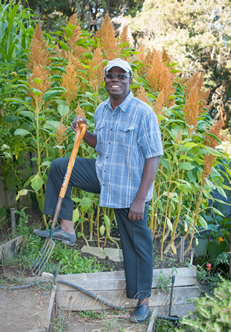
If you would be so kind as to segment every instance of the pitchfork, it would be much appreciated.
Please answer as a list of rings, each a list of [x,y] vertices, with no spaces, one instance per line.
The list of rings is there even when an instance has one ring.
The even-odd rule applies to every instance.
[[[34,275],[38,275],[42,272],[50,257],[52,253],[55,246],[55,242],[53,240],[53,235],[54,229],[62,204],[63,199],[65,196],[67,188],[76,158],[80,143],[82,139],[85,134],[87,128],[87,124],[80,124],[76,131],[75,140],[73,148],[68,164],[59,195],[57,202],[56,207],[51,226],[50,231],[50,237],[45,240],[44,244],[35,260],[32,265],[32,272]]]

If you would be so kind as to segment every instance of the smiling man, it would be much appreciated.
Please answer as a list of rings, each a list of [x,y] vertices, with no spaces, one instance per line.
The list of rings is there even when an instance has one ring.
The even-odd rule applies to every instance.
[[[110,98],[98,106],[95,112],[95,133],[85,132],[84,140],[97,151],[98,155],[96,160],[78,157],[74,166],[68,187],[59,216],[61,220],[60,226],[55,228],[53,237],[69,245],[74,245],[76,238],[72,221],[73,203],[70,197],[72,186],[77,187],[86,191],[100,194],[100,206],[113,208],[120,233],[124,260],[127,298],[138,299],[137,305],[131,316],[131,321],[140,323],[146,320],[149,315],[148,299],[151,294],[153,263],[152,234],[147,225],[149,204],[152,197],[153,184],[158,168],[160,157],[163,153],[160,132],[156,115],[150,106],[134,97],[130,89],[132,81],[132,71],[129,63],[120,59],[115,59],[109,62],[105,69],[105,86]],[[44,213],[53,216],[59,192],[68,162],[68,158],[58,158],[51,165],[48,178]],[[77,130],[79,123],[86,123],[85,118],[77,117],[72,124],[72,129]],[[38,236],[49,237],[49,230],[42,231],[34,230]]]

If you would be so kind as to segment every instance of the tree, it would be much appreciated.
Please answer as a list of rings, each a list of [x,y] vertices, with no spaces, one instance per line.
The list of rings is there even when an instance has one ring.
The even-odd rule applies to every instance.
[[[132,18],[136,15],[137,11],[141,9],[143,4],[144,0],[139,1],[137,0],[125,0],[121,1],[113,0],[51,0],[48,1],[44,0],[28,0],[26,3],[24,0],[24,4],[26,7],[28,2],[29,7],[38,13],[44,21],[46,30],[52,29],[53,27],[51,24],[53,19],[54,22],[61,18],[69,19],[74,13],[78,13],[78,18],[80,22],[82,27],[89,30],[97,31],[101,24],[103,19],[108,11],[111,17],[122,15],[131,15]]]
[[[132,32],[136,45],[145,45],[146,49],[161,49],[165,48],[174,62],[177,62],[182,72],[182,76],[189,76],[196,71],[203,72],[205,79],[207,88],[211,90],[209,100],[212,104],[210,109],[211,113],[214,117],[224,117],[226,125],[228,125],[231,94],[231,81],[230,77],[231,67],[230,53],[231,37],[231,8],[229,0],[213,0],[209,1],[203,0],[187,1],[173,0],[145,0],[143,6],[142,11],[134,18],[129,16],[117,18],[116,23],[128,24]]]

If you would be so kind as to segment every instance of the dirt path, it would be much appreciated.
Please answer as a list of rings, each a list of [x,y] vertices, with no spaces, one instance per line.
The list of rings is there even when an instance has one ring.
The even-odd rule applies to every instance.
[[[47,318],[50,295],[50,291],[44,291],[36,287],[18,290],[0,289],[0,318],[1,324],[0,331],[5,332],[45,332],[45,326],[47,322]],[[144,324],[140,325],[131,323],[129,321],[130,314],[119,314],[115,312],[105,311],[101,313],[92,312],[88,313],[70,312],[62,312],[58,311],[53,323],[53,331],[72,332],[118,332],[122,331],[137,332],[141,332],[146,331],[148,324]]]
[[[24,289],[15,290],[5,289],[0,289],[0,317],[1,325],[0,330],[6,332],[33,332],[44,331],[44,325],[47,321],[47,316],[50,297],[50,291],[42,290],[36,286],[36,287]]]
[[[115,312],[113,313],[108,310],[101,313],[90,313],[68,312],[67,313],[61,312],[58,313],[58,317],[56,321],[57,326],[58,320],[63,323],[63,331],[68,332],[130,332],[146,332],[148,325],[148,321],[147,323],[137,324],[131,323],[129,320],[130,314],[119,314]]]

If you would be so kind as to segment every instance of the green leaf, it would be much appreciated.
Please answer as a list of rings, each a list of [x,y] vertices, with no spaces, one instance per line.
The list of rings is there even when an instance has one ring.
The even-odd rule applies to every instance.
[[[46,92],[43,97],[44,100],[51,99],[55,96],[60,94],[60,93],[64,91],[61,90],[51,90],[47,92]]]
[[[47,161],[49,160],[42,162],[41,166],[50,166],[51,162],[52,161]]]
[[[57,148],[61,150],[62,149],[66,147],[63,145],[55,145],[54,148]]]
[[[16,201],[17,200],[21,197],[19,196],[23,196],[27,194],[28,192],[28,190],[24,189],[23,189],[19,191],[16,197]]]
[[[21,99],[15,98],[5,98],[4,101],[6,102],[10,102],[22,104],[27,104],[27,101]]]
[[[32,88],[31,87],[32,93],[36,96],[42,95],[41,94],[42,92],[38,89]]]
[[[55,66],[50,69],[52,70],[58,70],[64,73],[66,73],[65,69],[63,67],[57,66]]]
[[[205,219],[201,216],[199,216],[198,225],[206,229],[208,229],[208,225]]]
[[[79,217],[79,209],[77,208],[73,210],[73,223],[76,223],[78,221]]]
[[[179,169],[190,170],[194,169],[196,167],[187,162],[181,162],[179,166]]]
[[[33,81],[37,84],[41,84],[42,82],[43,81],[39,78],[34,78]]]
[[[80,198],[76,197],[72,197],[71,199],[75,202],[80,202]]]
[[[224,190],[222,189],[224,188],[218,187],[216,188],[219,193],[224,197],[227,198],[227,196]]]
[[[64,116],[68,114],[69,112],[69,107],[68,105],[60,104],[57,109],[58,109],[59,114],[63,117]]]
[[[104,225],[101,225],[100,230],[100,234],[103,236],[105,232],[105,228]]]
[[[22,114],[24,117],[28,117],[30,120],[34,121],[35,119],[34,114],[32,112],[28,111],[23,111],[23,110],[19,112],[21,116]]]
[[[209,153],[210,154],[214,155],[215,156],[220,156],[220,153],[211,147],[207,146],[204,146],[204,147]]]
[[[171,170],[169,162],[167,159],[161,158],[160,160],[160,164],[170,172]]]
[[[104,221],[106,228],[109,228],[111,223],[110,224],[110,220],[108,216],[106,215],[104,215]]]
[[[60,47],[68,52],[69,50],[69,48],[67,44],[62,41],[60,41]]]
[[[169,218],[167,218],[167,224],[171,231],[173,230],[173,227],[171,221],[170,222]]]
[[[66,26],[65,31],[67,34],[70,39],[73,35],[73,34],[72,30],[68,27],[67,28]]]
[[[35,192],[38,192],[41,188],[43,186],[44,182],[41,177],[38,174],[34,176],[31,180],[31,187],[33,188]]]
[[[48,129],[52,131],[56,132],[57,125],[58,127],[60,124],[60,122],[58,121],[52,120],[48,120],[44,126],[44,128]]]
[[[194,172],[188,172],[187,174],[189,181],[191,181],[193,184],[196,180],[196,178],[194,174],[192,173]]]
[[[90,207],[92,203],[91,199],[90,199],[86,197],[85,197],[81,199],[80,202],[80,206],[89,208]]]
[[[186,194],[191,191],[191,187],[189,185],[185,184],[181,184],[177,183],[177,185],[178,189]]]
[[[156,204],[159,209],[159,210],[163,212],[164,210],[162,203],[160,199],[157,199]]]
[[[213,208],[214,213],[216,213],[216,214],[221,216],[224,217],[223,213],[219,210],[213,207],[212,210]],[[221,203],[222,204],[224,204],[224,202],[217,199],[214,199],[217,201]]]
[[[183,147],[184,148],[192,148],[198,146],[196,143],[190,142],[188,142],[184,144]]]
[[[16,129],[16,131],[14,133],[15,136],[25,136],[31,133],[27,130],[23,129],[18,128],[20,129]]]

